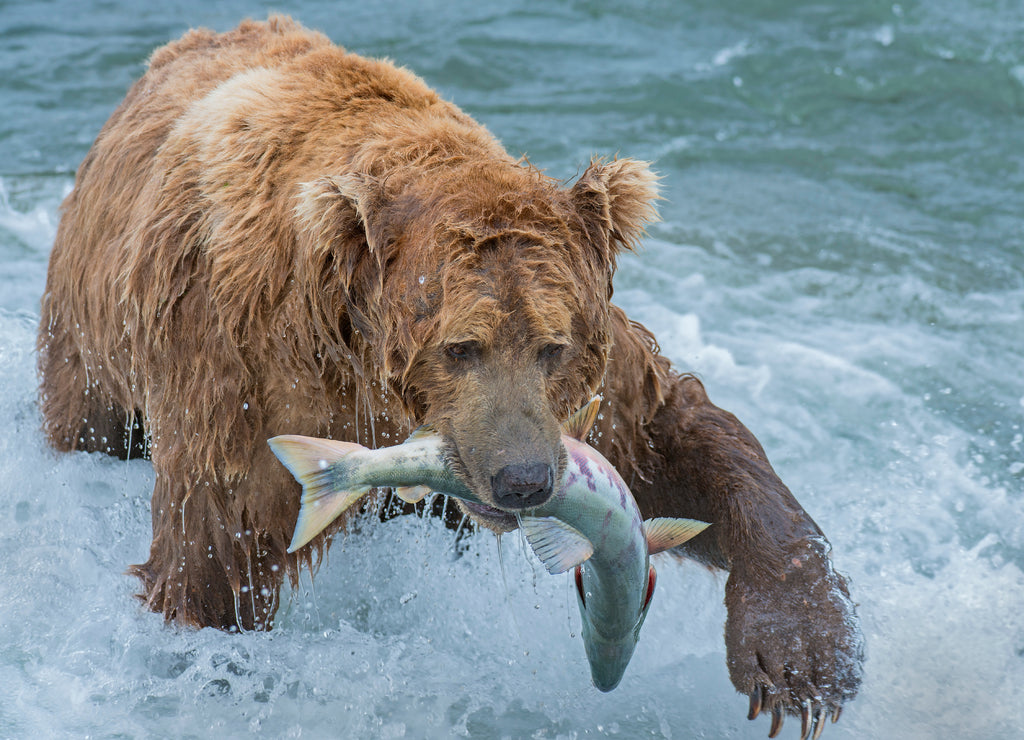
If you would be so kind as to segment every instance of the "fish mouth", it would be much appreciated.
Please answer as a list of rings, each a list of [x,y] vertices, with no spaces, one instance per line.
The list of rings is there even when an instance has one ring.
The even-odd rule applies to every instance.
[[[619,685],[635,651],[636,641],[627,637],[617,640],[603,639],[591,626],[590,630],[584,630],[584,640],[587,657],[590,665],[592,682],[596,688],[603,692],[610,692]]]

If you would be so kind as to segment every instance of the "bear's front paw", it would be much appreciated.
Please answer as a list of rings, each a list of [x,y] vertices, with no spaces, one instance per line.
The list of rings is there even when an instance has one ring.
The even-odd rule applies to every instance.
[[[743,563],[734,563],[726,588],[727,619],[726,640],[730,678],[738,690],[750,697],[749,719],[755,719],[762,711],[772,716],[769,737],[775,737],[781,729],[785,713],[802,716],[801,739],[820,736],[828,716],[837,721],[844,703],[854,697],[861,683],[864,641],[844,577],[834,571],[828,555],[830,547],[822,537],[802,540],[789,550],[784,570],[772,577]]]

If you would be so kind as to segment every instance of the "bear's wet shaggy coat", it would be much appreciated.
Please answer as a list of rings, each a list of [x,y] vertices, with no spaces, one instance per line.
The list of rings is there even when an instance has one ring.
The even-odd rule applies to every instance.
[[[476,521],[499,531],[514,525],[510,512],[544,500],[563,463],[558,423],[599,390],[607,401],[593,441],[628,479],[645,516],[697,517],[715,525],[686,548],[689,554],[729,570],[726,637],[732,681],[751,698],[751,711],[834,713],[859,687],[862,644],[844,580],[831,569],[825,537],[775,474],[757,440],[731,415],[710,403],[699,380],[674,372],[649,333],[610,303],[616,254],[635,246],[655,214],[656,178],[646,164],[628,159],[596,160],[568,187],[509,155],[485,129],[404,69],[349,53],[284,17],[221,34],[197,30],[154,52],[147,70],[105,125],[77,173],[75,188],[64,203],[44,294],[39,340],[43,424],[54,447],[150,455],[156,472],[151,557],[134,568],[148,607],[181,624],[250,629],[270,627],[283,577],[323,551],[323,537],[295,557],[286,553],[298,507],[298,487],[264,442],[278,433],[324,436],[380,445],[397,443],[418,424],[432,422],[446,438],[456,468],[491,509],[471,512]]]

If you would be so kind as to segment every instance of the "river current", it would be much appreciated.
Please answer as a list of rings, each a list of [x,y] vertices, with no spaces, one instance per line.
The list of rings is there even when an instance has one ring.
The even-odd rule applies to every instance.
[[[51,451],[41,437],[33,349],[47,262],[62,200],[95,135],[156,47],[195,25],[227,30],[244,17],[283,11],[355,51],[406,65],[549,174],[569,180],[597,153],[650,159],[663,178],[662,216],[639,253],[621,259],[615,300],[655,332],[665,353],[682,369],[700,374],[715,402],[737,414],[761,440],[777,470],[833,542],[835,567],[850,576],[868,644],[863,691],[825,738],[1018,737],[1024,735],[1019,699],[1024,673],[1024,9],[1017,0],[864,1],[669,0],[308,2],[38,1],[0,3],[0,737],[762,738],[769,722],[745,720],[747,703],[728,682],[723,641],[723,576],[659,555],[659,588],[634,658],[620,687],[606,696],[591,687],[570,583],[546,574],[516,538],[476,534],[458,558],[451,533],[435,521],[406,518],[365,527],[362,535],[335,546],[315,580],[289,592],[273,633],[236,635],[169,628],[132,598],[138,585],[123,570],[148,556],[150,464]],[[792,719],[782,736],[799,734]]]

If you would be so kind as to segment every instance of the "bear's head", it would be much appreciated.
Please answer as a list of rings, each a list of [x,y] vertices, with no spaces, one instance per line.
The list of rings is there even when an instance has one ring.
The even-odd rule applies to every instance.
[[[397,396],[413,424],[431,424],[445,439],[450,465],[486,506],[465,505],[473,519],[501,532],[515,527],[515,512],[547,501],[565,465],[559,424],[600,389],[610,347],[609,304],[617,252],[635,246],[646,224],[655,219],[656,177],[645,162],[619,159],[593,162],[571,187],[563,187],[525,163],[499,167],[467,164],[435,176],[395,173],[385,179],[362,174],[322,178],[305,186],[297,212],[307,225],[307,289],[320,333],[354,363],[355,374]]]

